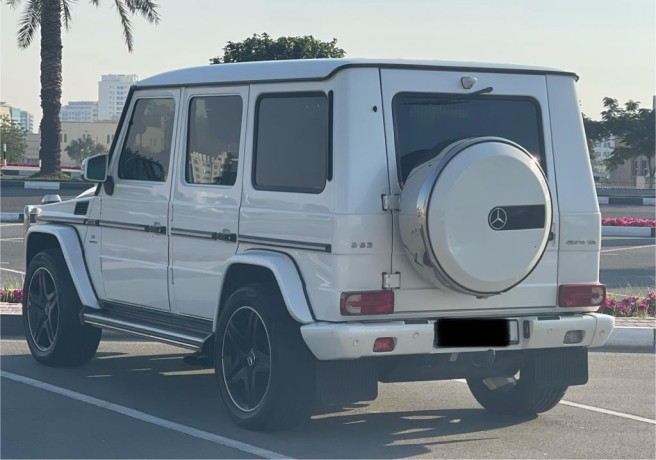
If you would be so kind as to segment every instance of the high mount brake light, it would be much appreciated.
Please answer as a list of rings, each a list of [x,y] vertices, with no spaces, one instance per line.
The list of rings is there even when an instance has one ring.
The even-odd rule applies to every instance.
[[[604,303],[606,296],[606,286],[602,284],[576,284],[574,285],[560,285],[559,290],[558,303],[560,307],[577,307],[598,306]]]
[[[394,295],[393,291],[365,291],[363,292],[346,292],[341,294],[340,303],[340,310],[342,315],[366,315],[389,314],[394,312]]]

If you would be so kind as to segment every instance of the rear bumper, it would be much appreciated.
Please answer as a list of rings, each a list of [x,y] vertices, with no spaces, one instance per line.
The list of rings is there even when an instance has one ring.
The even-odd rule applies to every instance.
[[[337,360],[379,356],[448,353],[484,351],[490,349],[507,351],[516,350],[573,347],[600,347],[607,341],[614,327],[614,318],[604,314],[590,313],[577,316],[569,316],[556,319],[539,319],[535,317],[513,317],[507,318],[518,322],[519,343],[505,347],[439,348],[435,346],[435,321],[419,324],[407,324],[402,321],[389,322],[345,323],[335,323],[319,322],[301,326],[301,333],[306,343],[318,360]],[[374,341],[380,337],[391,337],[395,339],[395,349],[390,352],[373,352]],[[584,332],[582,341],[571,344],[564,344],[564,338],[568,331],[580,330]],[[524,327],[528,328],[528,338],[524,333]]]

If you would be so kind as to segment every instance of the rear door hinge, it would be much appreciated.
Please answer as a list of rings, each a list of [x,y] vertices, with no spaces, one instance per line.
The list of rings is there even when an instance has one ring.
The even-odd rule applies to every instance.
[[[400,195],[381,195],[382,201],[382,207],[384,211],[396,211],[400,210]]]
[[[395,273],[383,273],[383,289],[398,289],[402,286],[400,286],[401,275],[399,271]]]

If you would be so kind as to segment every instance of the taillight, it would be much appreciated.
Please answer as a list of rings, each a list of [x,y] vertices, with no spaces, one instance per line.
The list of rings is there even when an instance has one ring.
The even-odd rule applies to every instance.
[[[389,314],[394,312],[394,295],[393,291],[366,291],[364,292],[346,292],[341,294],[340,301],[340,310],[342,315],[366,315]]]
[[[606,296],[606,286],[602,284],[577,284],[575,285],[560,285],[559,290],[558,303],[560,307],[575,307],[598,306],[604,303]]]

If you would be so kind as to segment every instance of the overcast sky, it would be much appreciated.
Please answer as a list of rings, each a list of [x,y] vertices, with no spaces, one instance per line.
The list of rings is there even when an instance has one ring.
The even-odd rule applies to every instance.
[[[509,63],[554,67],[576,72],[580,77],[578,92],[584,113],[596,119],[602,109],[601,99],[607,95],[623,102],[632,98],[651,108],[656,82],[656,0],[267,0],[158,0],[162,20],[159,26],[148,25],[143,19],[134,20],[135,51],[130,55],[124,46],[118,16],[110,0],[105,0],[101,8],[92,7],[87,0],[79,0],[74,6],[72,28],[63,37],[63,103],[72,100],[97,100],[97,83],[103,73],[133,73],[142,78],[170,69],[207,64],[210,57],[220,55],[227,41],[239,41],[255,33],[266,32],[273,37],[284,35],[312,35],[321,40],[336,38],[349,57],[418,58]],[[0,100],[33,113],[36,121],[40,120],[39,85],[39,36],[26,51],[16,47],[17,22],[23,9],[13,10],[0,0],[0,52]]]

